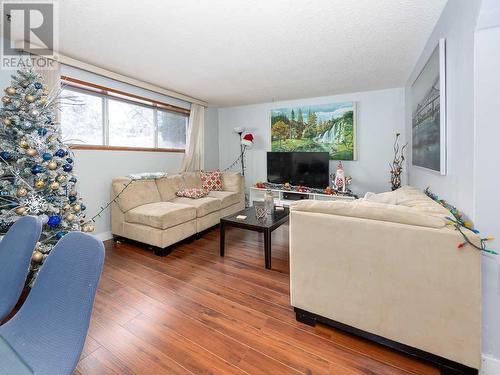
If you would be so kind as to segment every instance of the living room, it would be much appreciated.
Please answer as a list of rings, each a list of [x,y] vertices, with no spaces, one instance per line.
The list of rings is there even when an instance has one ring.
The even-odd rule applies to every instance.
[[[197,373],[296,374],[500,374],[500,271],[498,209],[500,179],[494,172],[500,162],[494,143],[498,136],[500,73],[500,4],[499,0],[275,1],[86,1],[2,1],[0,151],[0,374],[186,374]]]

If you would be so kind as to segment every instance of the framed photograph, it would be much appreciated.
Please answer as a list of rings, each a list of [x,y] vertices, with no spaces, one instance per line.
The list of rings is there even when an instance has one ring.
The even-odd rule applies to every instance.
[[[300,106],[276,109],[271,110],[271,150],[275,152],[287,152],[291,151],[310,152],[329,152],[331,160],[356,160],[356,102],[345,102],[332,104]]]
[[[445,39],[441,39],[411,87],[412,125],[412,165],[430,170],[445,175],[446,171],[446,56]]]

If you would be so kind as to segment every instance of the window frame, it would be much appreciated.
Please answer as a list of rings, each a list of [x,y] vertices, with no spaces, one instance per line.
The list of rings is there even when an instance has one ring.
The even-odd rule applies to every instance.
[[[83,81],[66,76],[61,76],[61,88],[89,95],[99,96],[102,100],[102,122],[103,134],[102,145],[78,144],[69,144],[69,147],[74,150],[100,150],[123,151],[171,152],[180,153],[185,153],[185,148],[158,148],[158,111],[162,111],[185,115],[187,122],[190,114],[190,110],[147,98],[117,90],[107,87]],[[154,132],[154,147],[113,146],[109,146],[109,100],[114,100],[148,108],[153,110]]]

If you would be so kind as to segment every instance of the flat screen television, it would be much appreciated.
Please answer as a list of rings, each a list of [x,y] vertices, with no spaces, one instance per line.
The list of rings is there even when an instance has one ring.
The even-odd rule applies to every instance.
[[[329,152],[267,152],[267,176],[268,182],[280,184],[287,182],[293,185],[300,185],[313,188],[324,188],[329,185]]]

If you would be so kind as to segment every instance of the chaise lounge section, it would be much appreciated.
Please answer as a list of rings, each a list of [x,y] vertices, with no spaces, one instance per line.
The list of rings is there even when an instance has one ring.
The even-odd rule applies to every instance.
[[[202,187],[200,172],[187,172],[154,179],[146,179],[136,180],[120,194],[126,184],[132,180],[128,177],[119,177],[114,179],[112,183],[112,199],[121,194],[112,205],[112,234],[116,237],[121,237],[154,246],[156,255],[167,255],[171,250],[171,246],[180,241],[198,234],[209,228],[218,224],[221,217],[227,216],[243,209],[245,200],[244,191],[244,180],[241,174],[233,172],[222,172],[222,191],[210,191],[206,197],[195,199],[176,196],[176,192],[185,189]]]

